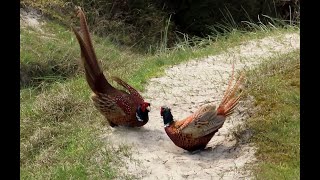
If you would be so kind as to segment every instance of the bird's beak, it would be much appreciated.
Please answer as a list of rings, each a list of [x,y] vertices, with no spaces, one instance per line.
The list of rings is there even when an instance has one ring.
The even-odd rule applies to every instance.
[[[147,107],[146,108],[150,113],[151,109],[151,106],[149,106]]]

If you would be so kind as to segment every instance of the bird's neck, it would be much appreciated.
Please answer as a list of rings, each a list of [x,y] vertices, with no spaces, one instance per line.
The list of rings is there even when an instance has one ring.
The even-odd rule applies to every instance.
[[[173,120],[169,122],[165,124],[164,123],[164,128],[171,126],[174,121],[175,120]]]
[[[173,117],[170,111],[169,112],[165,112],[161,115],[163,116],[162,119],[163,117],[164,127],[166,127],[170,126],[170,125],[173,121]]]

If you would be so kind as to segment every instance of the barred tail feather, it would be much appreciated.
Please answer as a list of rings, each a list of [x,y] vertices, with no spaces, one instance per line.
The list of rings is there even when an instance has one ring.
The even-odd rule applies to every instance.
[[[82,37],[80,34],[73,26],[72,29],[78,41],[81,51],[81,60],[84,66],[85,71],[86,79],[89,85],[93,92],[98,93],[105,93],[108,89],[113,88],[108,82],[105,77],[98,63],[95,52],[93,48],[89,32],[84,14],[80,7],[79,6],[77,13],[78,17],[80,17],[80,30],[82,33]]]
[[[90,55],[91,59],[92,66],[97,74],[103,73],[102,72],[102,71],[98,64],[97,59],[92,43],[91,37],[89,31],[89,27],[88,29],[86,18],[84,13],[80,7],[77,7],[77,17],[79,17],[80,21],[80,28],[81,32],[83,35],[83,41],[86,43],[87,47],[86,52]]]
[[[230,80],[229,78],[228,86],[224,94],[223,98],[221,102],[221,104],[224,104],[226,101],[227,100],[229,91],[234,77],[234,62],[232,66],[232,72]]]
[[[238,94],[240,95],[235,96],[236,93],[239,89],[239,87],[244,78],[244,73],[242,73],[232,88],[231,87],[232,82],[234,78],[234,63],[233,65],[232,74],[228,84],[228,86],[224,94],[224,96],[217,110],[217,114],[219,115],[230,116],[233,112],[239,101],[241,97],[242,93]]]

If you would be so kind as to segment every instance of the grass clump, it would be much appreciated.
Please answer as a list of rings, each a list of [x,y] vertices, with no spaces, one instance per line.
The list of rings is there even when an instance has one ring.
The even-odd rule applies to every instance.
[[[24,88],[33,86],[37,86],[43,82],[52,82],[61,81],[73,76],[78,72],[79,64],[75,55],[78,54],[76,43],[72,40],[70,30],[69,30],[54,23],[48,22],[46,24],[41,26],[41,31],[27,27],[22,27],[20,31],[20,39],[21,37],[20,46],[20,78],[21,76],[20,85]]]
[[[117,172],[122,163],[122,157],[126,157],[130,156],[127,149],[120,147],[118,151],[110,144],[98,138],[103,132],[101,128],[101,123],[104,119],[100,115],[95,109],[88,98],[89,92],[79,91],[86,88],[86,84],[81,81],[74,80],[69,82],[52,84],[50,88],[39,93],[28,96],[22,92],[21,97],[22,101],[21,105],[20,134],[20,171],[22,179],[68,179],[72,178],[81,179],[91,178],[96,179],[112,179],[120,176]]]
[[[254,97],[256,107],[251,117],[248,121],[248,128],[254,131],[251,139],[258,147],[256,154],[259,164],[255,171],[258,179],[299,179],[300,175],[300,88],[300,58],[299,51],[295,51],[286,55],[282,55],[262,64],[258,69],[249,72],[247,78],[248,94]]]

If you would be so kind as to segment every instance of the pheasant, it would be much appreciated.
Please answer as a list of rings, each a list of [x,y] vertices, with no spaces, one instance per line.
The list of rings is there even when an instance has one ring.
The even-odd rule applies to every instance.
[[[148,114],[150,110],[150,103],[144,101],[143,97],[132,87],[121,79],[117,77],[112,77],[110,78],[128,91],[128,92],[114,88],[108,81],[104,75],[98,63],[97,59],[92,43],[84,12],[82,11],[80,7],[77,7],[77,15],[80,19],[80,27],[81,35],[73,26],[72,28],[80,46],[81,52],[81,60],[84,67],[86,80],[93,93],[91,96],[94,106],[104,115],[108,122],[111,127],[118,126],[140,127],[144,125],[148,122],[149,118]]]
[[[217,109],[215,105],[207,104],[202,106],[194,113],[183,120],[178,121],[174,121],[172,113],[170,108],[166,106],[162,106],[160,113],[163,119],[164,123],[164,128],[167,134],[172,141],[175,145],[188,151],[193,152],[200,150],[203,150],[214,135],[223,125],[227,117],[231,115],[239,101],[241,94],[235,95],[238,89],[240,84],[244,77],[244,73],[240,76],[233,87],[231,88],[234,72],[234,65],[233,67],[232,75],[228,85],[227,89],[221,102]]]

